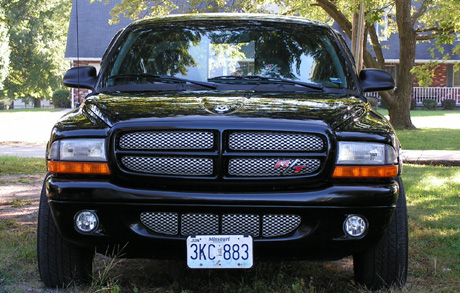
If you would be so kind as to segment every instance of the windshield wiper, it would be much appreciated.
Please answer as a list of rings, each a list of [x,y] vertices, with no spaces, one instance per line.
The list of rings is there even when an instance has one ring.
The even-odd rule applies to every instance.
[[[304,82],[281,78],[256,75],[252,75],[244,76],[239,75],[237,76],[222,76],[214,77],[207,80],[213,82],[237,83],[246,82],[244,81],[251,82],[256,82],[261,81],[269,83],[287,83],[306,87],[317,90],[323,90],[323,87],[317,84]]]
[[[209,82],[205,82],[187,79],[175,77],[176,76],[164,75],[159,75],[147,73],[141,73],[137,74],[121,74],[109,76],[108,79],[141,78],[149,78],[159,82],[167,82],[169,81],[175,83],[179,82],[182,83],[189,83],[211,89],[217,89],[216,85]]]

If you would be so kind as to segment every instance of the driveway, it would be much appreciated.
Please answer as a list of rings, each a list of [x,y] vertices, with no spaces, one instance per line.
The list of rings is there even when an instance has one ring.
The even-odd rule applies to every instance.
[[[0,155],[8,155],[43,158],[45,157],[45,152],[46,144],[49,139],[52,128],[56,121],[71,110],[69,109],[53,112],[16,112],[0,111]]]

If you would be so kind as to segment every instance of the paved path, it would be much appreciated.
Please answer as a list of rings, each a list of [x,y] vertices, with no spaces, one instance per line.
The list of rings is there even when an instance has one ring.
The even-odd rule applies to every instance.
[[[70,111],[70,109],[61,111],[51,112],[46,111],[44,112],[16,112],[0,111],[0,142],[16,142],[39,143],[43,144],[48,141],[51,133],[51,130],[57,120]]]

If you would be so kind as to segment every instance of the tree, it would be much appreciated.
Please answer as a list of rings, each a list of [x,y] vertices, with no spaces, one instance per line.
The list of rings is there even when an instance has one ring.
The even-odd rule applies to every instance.
[[[72,1],[68,0],[7,0],[0,3],[0,8],[4,10],[8,23],[9,47],[11,51],[10,58],[9,71],[4,83],[4,89],[0,93],[0,97],[14,99],[20,98],[33,100],[35,107],[40,107],[41,98],[50,98],[53,92],[62,87],[62,76],[68,66],[64,59],[66,39],[68,25]]]
[[[453,43],[456,37],[456,33],[460,31],[460,15],[457,11],[460,0],[364,0],[360,1],[340,0],[256,0],[252,1],[236,0],[221,0],[217,1],[203,0],[176,1],[170,0],[123,0],[112,9],[113,21],[116,22],[120,14],[133,19],[154,15],[166,14],[174,10],[194,12],[217,11],[231,11],[252,12],[266,10],[268,3],[274,3],[281,7],[279,13],[300,15],[324,21],[332,20],[338,23],[346,35],[351,39],[353,26],[352,22],[353,16],[357,11],[360,2],[366,6],[365,15],[366,20],[363,39],[366,43],[364,54],[364,65],[369,68],[376,68],[385,69],[385,61],[382,50],[383,46],[377,33],[375,24],[382,20],[384,15],[389,14],[389,26],[384,32],[388,36],[393,33],[398,32],[400,47],[400,59],[396,90],[392,91],[382,92],[381,96],[388,107],[391,124],[397,129],[415,129],[410,118],[410,109],[414,77],[412,73],[423,72],[414,67],[415,57],[415,46],[418,41],[425,41],[432,40],[438,50],[442,50],[442,44]]]
[[[3,88],[3,82],[8,75],[8,71],[10,55],[9,40],[9,36],[7,28],[7,21],[3,10],[0,6],[0,90],[4,89]]]

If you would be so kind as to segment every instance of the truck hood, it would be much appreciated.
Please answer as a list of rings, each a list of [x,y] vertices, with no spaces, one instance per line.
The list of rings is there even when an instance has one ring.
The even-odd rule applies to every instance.
[[[146,95],[133,95],[121,94],[111,95],[101,94],[90,97],[86,100],[76,115],[86,114],[88,121],[98,121],[110,128],[118,124],[135,123],[143,123],[175,121],[179,122],[194,121],[205,121],[211,124],[215,121],[233,121],[238,122],[242,119],[246,121],[256,119],[270,123],[278,121],[303,123],[329,129],[333,131],[381,133],[391,131],[391,127],[382,116],[370,109],[369,105],[358,98],[334,94],[296,94],[282,93],[259,94],[233,91],[226,93],[193,92],[185,93],[166,93]],[[65,122],[65,117],[61,122],[61,126],[73,124]],[[69,119],[75,120],[74,115],[69,115]]]

